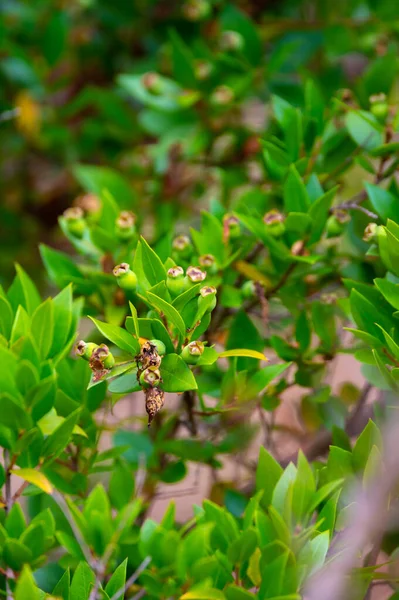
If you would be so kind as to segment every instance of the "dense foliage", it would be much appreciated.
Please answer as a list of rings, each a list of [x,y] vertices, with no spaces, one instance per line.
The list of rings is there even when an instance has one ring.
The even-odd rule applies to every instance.
[[[0,471],[0,591],[6,599],[118,600],[137,598],[200,600],[293,600],[303,598],[308,582],[327,571],[350,524],[353,489],[360,485],[366,496],[388,464],[382,434],[385,421],[394,419],[399,381],[399,266],[398,109],[395,101],[398,41],[394,2],[283,2],[263,11],[261,3],[209,1],[113,3],[95,0],[53,8],[49,2],[7,4],[1,10],[10,29],[1,59],[4,196],[0,217],[7,231],[1,240],[4,288],[0,288],[0,441],[4,459]],[[396,599],[398,542],[395,531],[380,530],[368,539],[349,581],[348,600],[369,600],[374,583],[383,581]],[[201,506],[193,505],[192,519],[184,523],[172,501],[159,523],[148,516],[161,489],[185,480],[194,463],[211,472],[215,484]],[[291,389],[296,391],[301,429],[285,426],[299,450],[292,457],[279,446],[277,416]],[[347,354],[360,362],[365,385],[361,390],[352,379],[332,390],[329,377],[338,357]],[[128,422],[114,422],[113,407],[128,396],[138,408]],[[41,238],[40,255],[46,271],[33,278],[32,238]],[[241,482],[224,480],[225,460],[233,460],[246,473]],[[394,512],[397,490],[382,483],[387,522]],[[10,255],[23,263],[10,283]],[[58,230],[48,232],[58,214]]]

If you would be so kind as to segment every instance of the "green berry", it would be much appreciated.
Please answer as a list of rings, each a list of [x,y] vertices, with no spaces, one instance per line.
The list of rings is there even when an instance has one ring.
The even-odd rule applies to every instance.
[[[256,291],[255,282],[250,280],[244,283],[241,289],[243,294],[244,298],[249,299],[253,299],[256,295]]]
[[[162,381],[160,371],[157,369],[146,368],[140,375],[140,384],[143,388],[158,387],[161,381]]]
[[[189,287],[189,283],[187,279],[184,275],[184,271],[182,267],[178,266],[169,269],[167,273],[167,277],[166,284],[169,291],[172,297],[175,298],[183,292]]]
[[[377,239],[378,231],[379,226],[375,223],[369,223],[366,227],[364,231],[363,237],[363,241],[367,242],[368,243],[375,241]]]
[[[369,98],[371,106],[370,108],[371,112],[379,121],[384,122],[388,115],[389,111],[389,107],[386,99],[386,95],[383,93],[374,95]]]
[[[73,207],[67,209],[63,214],[64,219],[67,227],[68,232],[75,237],[81,239],[83,236],[87,226],[85,221],[84,216],[83,210],[79,207]]]
[[[223,223],[225,234],[225,239],[232,239],[232,240],[236,239],[241,235],[241,231],[239,219],[233,215],[226,214],[223,219]]]
[[[243,49],[245,44],[244,39],[242,35],[236,31],[232,31],[228,30],[223,32],[220,39],[220,46],[221,50],[226,51],[234,52],[235,51],[239,51]]]
[[[274,237],[278,237],[284,234],[285,230],[284,222],[285,218],[283,214],[273,208],[272,210],[265,214],[263,220],[267,227],[267,231]]]
[[[339,236],[344,230],[344,226],[350,219],[350,215],[346,211],[339,209],[333,209],[333,213],[330,216],[327,221],[326,229],[328,238],[333,237]]]
[[[157,348],[156,349],[156,350],[160,356],[161,356],[165,355],[166,351],[166,348],[164,343],[160,340],[154,339],[152,339],[148,342]]]
[[[200,289],[200,295],[198,299],[198,307],[199,311],[206,311],[202,314],[206,314],[212,312],[216,306],[217,302],[216,295],[217,291],[215,287],[211,286],[205,286]]]
[[[94,351],[98,348],[97,344],[91,342],[87,343],[83,340],[81,340],[76,344],[75,351],[76,355],[81,357],[88,361],[91,357]]]
[[[178,256],[182,258],[186,258],[187,259],[191,257],[193,252],[193,247],[189,237],[185,235],[180,235],[175,238],[172,243],[172,248],[174,253]]]
[[[122,211],[116,221],[115,226],[116,235],[120,241],[128,241],[133,238],[136,232],[135,226],[136,218],[133,212],[127,211]]]
[[[186,363],[192,365],[197,364],[200,358],[204,351],[204,344],[199,341],[193,341],[184,347],[181,353],[181,356]]]
[[[137,286],[137,277],[135,273],[130,269],[130,265],[127,263],[122,263],[114,267],[113,273],[117,280],[119,287],[125,290],[135,290]]]

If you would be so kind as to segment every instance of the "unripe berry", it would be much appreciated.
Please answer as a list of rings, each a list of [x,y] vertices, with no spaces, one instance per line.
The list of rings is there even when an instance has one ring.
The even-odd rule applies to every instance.
[[[217,291],[215,287],[211,286],[205,286],[200,289],[200,295],[198,299],[198,309],[200,310],[206,307],[205,314],[212,312],[216,306],[217,302],[216,295]]]
[[[204,344],[199,341],[193,341],[184,347],[182,351],[181,356],[186,363],[192,365],[197,364],[200,358],[204,351]]]
[[[210,97],[210,101],[212,105],[219,106],[226,106],[232,103],[234,99],[234,94],[233,90],[229,87],[225,85],[220,85],[214,90]]]
[[[243,49],[245,43],[242,35],[236,31],[232,31],[228,30],[223,32],[220,39],[220,48],[225,51],[239,51]]]
[[[373,241],[377,239],[378,230],[379,226],[375,223],[369,223],[366,227],[364,231],[363,237],[363,241],[368,242],[368,243]]]
[[[183,4],[182,11],[186,19],[194,22],[202,20],[209,16],[211,10],[211,6],[208,0],[188,0]]]
[[[160,340],[154,339],[152,339],[148,342],[151,344],[154,346],[155,346],[157,353],[161,356],[165,355],[166,351],[166,348],[164,343]]]
[[[154,72],[146,72],[141,77],[141,82],[144,88],[149,92],[155,95],[159,95],[161,92],[162,80],[159,74]]]
[[[333,209],[332,213],[327,221],[326,229],[328,238],[332,237],[336,237],[342,233],[344,229],[344,225],[350,220],[350,215],[345,210],[339,209]]]
[[[88,361],[91,357],[94,351],[97,349],[98,345],[96,344],[91,342],[87,343],[83,340],[81,340],[76,344],[75,349],[75,353],[76,355],[81,357]]]
[[[166,284],[169,291],[172,297],[176,297],[186,290],[188,287],[188,282],[184,275],[184,271],[182,267],[177,266],[170,268],[167,272],[167,277]]]
[[[254,298],[256,295],[256,291],[255,282],[250,280],[244,283],[241,289],[243,294],[243,298],[249,299]]]
[[[202,60],[200,60],[195,63],[195,76],[198,80],[202,81],[208,79],[211,74],[213,70],[213,66],[210,62]]]
[[[237,239],[241,235],[241,231],[239,219],[233,215],[227,214],[223,217],[224,235],[225,239]]]
[[[98,196],[92,193],[87,193],[76,198],[74,202],[75,206],[81,208],[84,212],[88,223],[96,223],[100,215],[101,207],[101,202]]]
[[[173,250],[178,256],[183,258],[187,258],[191,257],[193,251],[193,247],[189,237],[185,235],[179,235],[173,240],[172,245]]]
[[[201,267],[209,273],[214,275],[217,271],[217,267],[215,257],[211,254],[206,254],[199,257],[198,261]]]
[[[115,224],[115,228],[116,234],[119,240],[123,241],[127,241],[131,239],[134,235],[136,231],[135,227],[136,217],[131,211],[122,211],[117,219]]]
[[[63,216],[65,220],[68,232],[72,235],[77,238],[82,238],[86,229],[86,222],[84,218],[83,210],[79,207],[71,207],[64,211]]]
[[[117,279],[118,285],[123,289],[132,291],[136,289],[137,285],[137,277],[135,273],[130,269],[130,265],[127,263],[122,263],[114,267],[113,272],[114,275]]]
[[[285,231],[285,227],[284,222],[285,218],[284,215],[275,209],[273,209],[264,215],[263,221],[267,227],[267,231],[274,237],[278,237],[282,235]]]
[[[379,121],[384,122],[388,115],[389,109],[386,97],[384,93],[374,95],[369,98],[371,106],[370,108],[371,112]]]
[[[194,284],[201,282],[206,278],[206,272],[198,268],[198,267],[191,266],[186,270],[186,274],[190,282]]]
[[[140,375],[140,385],[145,388],[155,387],[159,386],[160,382],[162,381],[160,371],[157,369],[146,368]]]

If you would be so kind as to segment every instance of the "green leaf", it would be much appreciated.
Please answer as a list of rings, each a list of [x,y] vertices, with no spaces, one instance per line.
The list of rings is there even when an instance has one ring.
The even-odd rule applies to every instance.
[[[322,235],[329,216],[329,212],[335,195],[338,189],[338,185],[315,200],[310,206],[308,213],[312,220],[313,225],[312,226],[309,244],[313,244],[319,241]]]
[[[132,370],[132,371],[117,377],[108,385],[108,389],[111,393],[122,394],[127,394],[140,391],[142,389],[137,379],[137,369]]]
[[[117,200],[120,207],[131,210],[135,203],[135,194],[133,188],[125,178],[117,171],[108,167],[100,166],[78,164],[73,167],[73,173],[82,186],[88,191],[93,193],[98,196],[102,196],[105,189]]]
[[[121,591],[121,595],[117,596],[116,600],[123,600],[124,596],[124,588],[126,581],[126,575],[127,563],[128,559],[125,559],[117,568],[112,575],[105,588],[105,591],[111,599],[117,592]]]
[[[80,280],[84,279],[84,276],[80,270],[68,255],[43,244],[39,246],[41,257],[50,279],[60,287],[63,287],[71,281]]]
[[[50,460],[55,460],[63,450],[69,442],[72,436],[75,427],[79,419],[81,410],[79,407],[78,409],[73,412],[57,427],[51,435],[49,435],[45,441],[43,448],[43,456]]]
[[[314,495],[311,503],[308,509],[309,514],[312,514],[315,509],[327,498],[335,491],[342,486],[343,478],[338,480],[332,481],[326,484],[317,490]]]
[[[92,317],[90,317],[93,322],[101,334],[121,349],[135,356],[140,353],[140,345],[138,341],[124,329],[120,327],[99,321]]]
[[[129,305],[132,317],[133,328],[131,333],[138,339],[140,338],[139,327],[138,316],[137,311],[134,305],[130,302],[129,301]]]
[[[35,285],[30,278],[21,267],[17,263],[16,268],[17,274],[13,282],[8,291],[7,296],[15,312],[20,304],[24,307],[29,315],[32,315],[41,302],[40,296]]]
[[[26,528],[26,522],[24,514],[21,507],[18,503],[14,503],[11,509],[8,513],[6,518],[4,522],[5,528],[7,532],[10,537],[18,539]]]
[[[224,591],[227,600],[256,600],[257,596],[247,590],[237,586],[233,585],[234,586],[228,586]]]
[[[23,565],[31,562],[32,558],[32,551],[19,541],[15,539],[10,538],[5,541],[3,552],[3,558],[7,566],[16,571],[21,571]]]
[[[93,572],[89,566],[86,562],[80,562],[74,574],[70,590],[70,600],[88,600],[92,587],[95,581],[95,576]]]
[[[378,289],[387,301],[397,310],[399,310],[399,284],[392,283],[390,280],[377,278],[374,279],[374,283]]]
[[[197,384],[193,374],[190,369],[181,357],[176,354],[169,354],[163,357],[160,369],[162,380],[161,388],[167,392],[182,392],[197,389]]]
[[[54,323],[54,310],[52,301],[49,297],[46,301],[37,308],[32,317],[31,331],[43,360],[48,356],[53,343]]]
[[[14,319],[13,311],[11,305],[6,297],[0,296],[0,334],[4,336],[8,341],[10,338],[11,332]]]
[[[53,298],[54,328],[52,345],[49,354],[53,356],[62,351],[65,347],[71,334],[72,322],[72,306],[73,302],[72,289],[72,285],[69,285],[58,294],[58,295]]]
[[[350,135],[357,145],[367,150],[372,150],[383,143],[383,134],[382,127],[371,113],[359,110],[347,113],[346,118],[346,126]]]
[[[299,174],[294,165],[291,165],[284,186],[283,194],[284,196],[284,206],[287,213],[292,212],[307,213],[310,202],[306,188]]]
[[[263,491],[263,495],[261,500],[261,504],[263,508],[267,509],[270,505],[275,486],[283,473],[283,469],[279,464],[263,446],[260,449],[259,460],[256,472],[256,491]]]
[[[201,216],[201,232],[191,229],[191,235],[195,245],[200,255],[209,254],[213,255],[218,263],[222,264],[225,259],[226,249],[223,239],[223,227],[220,221],[213,215],[205,211],[202,211]]]
[[[109,497],[114,507],[120,510],[127,504],[129,503],[133,494],[135,484],[130,465],[128,467],[126,462],[121,460],[117,460],[114,465],[109,483]]]
[[[62,600],[69,600],[70,596],[70,573],[69,569],[64,572],[61,578],[58,582],[53,591],[53,596],[62,598]]]
[[[184,322],[178,311],[170,304],[164,300],[155,295],[148,291],[146,296],[151,304],[153,306],[163,314],[166,318],[178,331],[183,338],[185,337],[186,333],[186,327]]]
[[[202,587],[202,585],[200,589],[196,588],[191,590],[180,596],[180,600],[225,600],[225,597],[223,593],[217,589],[208,587]]]
[[[365,185],[367,193],[373,207],[382,220],[392,219],[395,221],[399,221],[399,198],[396,197],[388,191],[379,186],[371,184],[366,182]]]
[[[240,534],[239,538],[233,541],[228,548],[227,555],[228,559],[234,564],[242,564],[248,560],[255,550],[258,544],[258,537],[255,529],[250,528]]]
[[[23,570],[18,579],[14,595],[14,600],[40,600],[40,593],[38,588],[35,583],[33,576],[28,566],[25,566]]]
[[[352,456],[354,469],[358,471],[363,470],[368,460],[372,447],[375,446],[381,450],[382,446],[382,440],[380,431],[372,420],[369,420],[368,423],[358,438],[353,449]]]
[[[17,310],[12,328],[10,343],[12,348],[16,341],[22,337],[26,337],[30,331],[31,327],[31,319],[26,311],[21,304],[19,305]]]
[[[160,259],[156,253],[150,247],[146,241],[142,236],[140,240],[142,248],[142,258],[145,275],[147,279],[151,286],[153,286],[162,281],[166,280],[166,271]]]

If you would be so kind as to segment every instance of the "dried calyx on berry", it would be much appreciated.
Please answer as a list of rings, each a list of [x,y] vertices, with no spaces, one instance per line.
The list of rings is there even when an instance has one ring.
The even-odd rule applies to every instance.
[[[211,103],[215,106],[226,106],[232,103],[234,99],[234,94],[233,90],[229,87],[225,85],[217,86],[211,95],[210,98]]]
[[[198,283],[203,281],[206,277],[206,272],[201,270],[200,268],[192,266],[191,266],[187,268],[186,274],[188,278],[191,283]]]
[[[82,238],[86,229],[86,223],[83,210],[79,207],[72,207],[65,210],[63,214],[63,217],[65,221],[68,232],[75,237]]]
[[[83,340],[81,340],[76,344],[75,349],[75,353],[76,355],[81,357],[88,361],[91,357],[93,353],[98,347],[98,345],[94,343],[90,342],[86,342]]]
[[[152,341],[148,341],[141,345],[141,351],[138,357],[138,361],[142,370],[149,368],[158,368],[161,363],[161,357],[158,352],[157,345],[151,342]]]
[[[202,20],[209,16],[211,10],[211,6],[208,0],[186,0],[182,7],[182,13],[186,19],[194,22]]]
[[[77,197],[74,202],[75,206],[82,209],[86,216],[87,221],[91,223],[96,221],[100,214],[101,206],[101,202],[98,196],[92,193],[88,193]]]
[[[130,265],[127,263],[122,263],[114,267],[113,272],[114,275],[117,279],[118,284],[122,289],[127,290],[135,290],[137,286],[137,277],[135,273],[130,269]]]
[[[204,344],[199,341],[193,341],[188,344],[184,347],[182,351],[181,356],[186,363],[193,365],[197,364],[204,351]]]
[[[378,232],[379,226],[375,223],[369,223],[366,227],[364,231],[363,237],[363,241],[364,241],[369,243],[377,239]]]
[[[152,94],[156,95],[161,93],[161,88],[162,80],[159,74],[155,72],[145,72],[141,77],[141,82],[144,88]]]
[[[233,215],[227,213],[223,218],[223,232],[224,238],[227,242],[230,239],[236,239],[241,235],[240,223],[239,219]]]
[[[217,292],[216,288],[212,286],[205,286],[200,289],[200,295],[198,299],[198,309],[206,314],[212,312],[216,306],[217,302],[216,296]]]
[[[134,213],[130,211],[122,211],[118,217],[115,224],[115,228],[117,237],[122,241],[127,241],[131,239],[135,234],[136,230],[135,225],[136,221],[136,217]]]
[[[107,345],[101,343],[92,353],[89,362],[90,367],[92,371],[98,373],[98,378],[102,377],[104,373],[111,369],[115,364],[115,360]]]
[[[189,287],[189,283],[188,279],[184,275],[184,271],[182,267],[178,266],[170,268],[167,272],[167,277],[166,284],[169,291],[172,297],[176,297],[184,291]]]
[[[272,209],[264,215],[263,221],[267,227],[268,232],[275,237],[281,236],[285,231],[285,225],[284,223],[285,219],[284,215],[277,210],[276,209]]]
[[[245,43],[243,36],[239,32],[231,30],[227,30],[222,33],[220,39],[220,46],[221,50],[228,51],[239,51],[243,49]]]
[[[198,80],[202,81],[208,79],[210,76],[214,68],[212,64],[212,63],[209,62],[204,60],[198,60],[195,64],[195,76]]]

